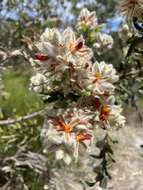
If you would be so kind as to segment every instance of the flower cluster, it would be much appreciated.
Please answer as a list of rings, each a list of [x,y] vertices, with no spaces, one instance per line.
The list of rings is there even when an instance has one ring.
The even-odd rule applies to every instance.
[[[40,38],[40,41],[35,44],[38,50],[33,61],[38,74],[31,78],[31,85],[33,89],[38,91],[36,86],[40,85],[40,92],[45,91],[52,100],[47,111],[47,116],[41,135],[45,144],[48,148],[49,151],[51,146],[59,149],[55,151],[57,159],[63,159],[66,163],[70,163],[69,155],[74,155],[77,161],[79,151],[83,148],[88,148],[94,138],[94,132],[96,128],[101,127],[105,129],[117,126],[123,126],[125,122],[125,118],[121,114],[122,110],[120,105],[115,105],[115,99],[114,95],[115,87],[114,83],[118,80],[118,76],[112,65],[104,62],[92,62],[93,54],[92,49],[86,46],[84,38],[81,36],[77,38],[75,32],[69,27],[62,32],[56,29],[51,29],[47,28]],[[89,12],[86,8],[80,13],[78,26],[85,25],[89,27],[95,25],[96,25],[96,16],[94,12]],[[109,39],[104,42],[104,46],[111,46],[113,40]],[[56,99],[50,94],[56,93],[58,98]],[[101,42],[105,40],[100,38]],[[64,155],[66,155],[66,160]]]

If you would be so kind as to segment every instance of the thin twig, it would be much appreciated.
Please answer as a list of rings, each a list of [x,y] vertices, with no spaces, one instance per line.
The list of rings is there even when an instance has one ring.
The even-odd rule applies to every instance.
[[[40,115],[43,115],[44,110],[40,110],[40,111],[35,112],[31,114],[23,116],[24,117],[20,117],[16,119],[12,119],[2,120],[0,122],[0,126],[4,126],[12,124],[18,123],[29,120]]]
[[[143,73],[143,68],[139,70],[132,72],[134,71],[123,74],[120,75],[120,79],[127,78],[128,77],[135,76],[139,74]]]

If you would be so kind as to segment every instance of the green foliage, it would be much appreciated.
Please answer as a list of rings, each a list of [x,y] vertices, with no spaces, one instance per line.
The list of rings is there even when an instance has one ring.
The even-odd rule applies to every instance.
[[[40,109],[43,108],[43,104],[41,99],[40,98],[35,92],[31,91],[28,89],[29,85],[29,72],[20,70],[21,71],[12,71],[10,70],[3,73],[3,81],[6,95],[0,99],[0,104],[2,109],[6,115],[6,116],[25,115],[32,112]]]

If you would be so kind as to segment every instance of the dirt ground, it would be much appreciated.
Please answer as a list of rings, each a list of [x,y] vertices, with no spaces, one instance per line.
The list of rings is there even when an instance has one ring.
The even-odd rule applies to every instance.
[[[111,171],[112,179],[113,180],[109,182],[109,189],[114,190],[143,190],[143,148],[141,148],[141,145],[143,145],[143,128],[140,127],[136,128],[137,127],[126,126],[126,127],[118,132],[118,138],[119,142],[117,146],[117,150],[115,154],[115,156],[116,162]]]
[[[141,122],[139,119],[137,112],[134,112],[136,113],[130,115],[126,115],[127,117],[127,123],[126,127],[125,127],[114,134],[118,140],[119,142],[116,149],[115,158],[116,162],[111,171],[112,179],[113,180],[109,182],[109,190],[143,190],[143,146],[140,145],[143,145],[143,125],[142,127]]]

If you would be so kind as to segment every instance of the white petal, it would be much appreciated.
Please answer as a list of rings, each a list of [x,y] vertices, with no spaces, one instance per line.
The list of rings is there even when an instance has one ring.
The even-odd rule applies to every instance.
[[[70,156],[67,154],[65,154],[63,158],[64,162],[68,165],[70,164],[72,160]]]
[[[39,49],[40,52],[44,53],[44,54],[49,56],[50,57],[55,57],[56,53],[57,53],[55,48],[51,43],[47,42],[39,42],[34,45]]]
[[[64,30],[63,35],[64,40],[65,44],[67,44],[68,46],[68,44],[76,41],[76,37],[74,32],[69,26],[68,28]]]
[[[64,157],[64,151],[63,150],[60,150],[56,151],[56,159],[59,160],[63,159]]]

